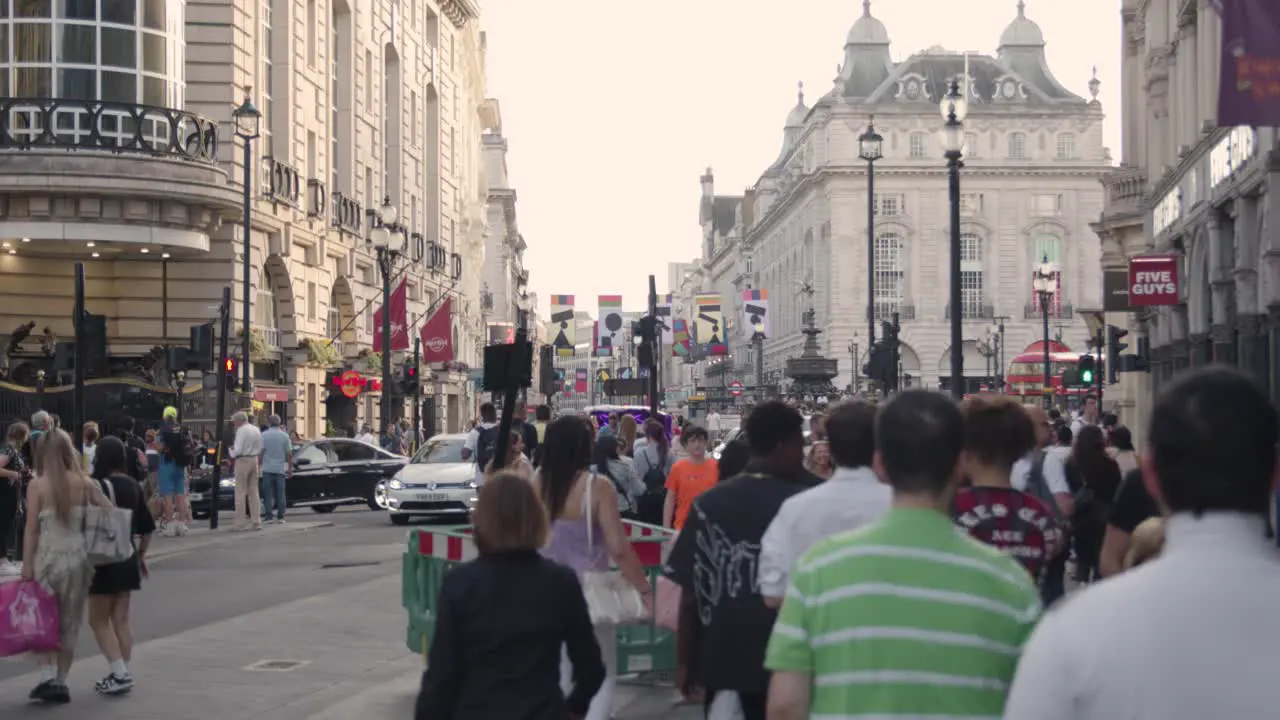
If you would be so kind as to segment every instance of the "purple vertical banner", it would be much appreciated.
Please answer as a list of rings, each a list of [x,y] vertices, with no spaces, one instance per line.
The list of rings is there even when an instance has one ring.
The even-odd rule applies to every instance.
[[[1280,4],[1273,0],[1222,0],[1222,53],[1217,124],[1221,127],[1241,126],[1262,127],[1280,127]]]

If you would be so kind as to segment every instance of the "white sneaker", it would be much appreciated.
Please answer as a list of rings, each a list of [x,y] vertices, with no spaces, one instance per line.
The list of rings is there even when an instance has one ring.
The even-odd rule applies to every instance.
[[[0,577],[15,577],[21,575],[21,564],[12,562],[6,559],[7,560],[0,561]]]
[[[184,523],[179,523],[177,526],[177,536],[186,536],[188,533],[188,526]]]

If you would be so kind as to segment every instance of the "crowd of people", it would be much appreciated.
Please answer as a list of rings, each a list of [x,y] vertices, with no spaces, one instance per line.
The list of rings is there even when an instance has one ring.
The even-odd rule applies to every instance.
[[[473,520],[480,558],[446,575],[416,716],[420,720],[451,718],[610,718],[616,681],[615,626],[599,622],[599,575],[614,567],[614,588],[653,601],[655,592],[626,536],[623,519],[646,513],[645,497],[661,495],[659,522],[677,532],[664,572],[678,596],[675,621],[679,689],[715,719],[788,720],[815,717],[967,717],[1059,720],[1114,717],[1168,720],[1270,716],[1280,704],[1280,690],[1268,674],[1280,636],[1269,602],[1280,588],[1280,568],[1267,523],[1275,500],[1280,422],[1269,398],[1254,382],[1233,370],[1212,368],[1185,373],[1160,392],[1141,456],[1128,430],[1099,413],[1094,399],[1072,420],[998,396],[973,396],[960,403],[935,392],[910,389],[874,406],[857,400],[835,403],[811,424],[807,451],[803,416],[780,402],[755,407],[740,438],[708,458],[706,430],[687,425],[680,437],[685,457],[672,461],[665,431],[654,437],[619,418],[598,429],[590,418],[567,415],[547,424],[535,468],[486,474]]]

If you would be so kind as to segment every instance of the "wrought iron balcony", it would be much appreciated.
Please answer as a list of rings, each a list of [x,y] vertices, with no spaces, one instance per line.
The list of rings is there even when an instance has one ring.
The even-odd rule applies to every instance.
[[[183,110],[124,103],[42,98],[0,98],[0,150],[56,149],[70,151],[90,151],[139,154],[216,166],[218,141],[217,122]]]
[[[980,305],[972,304],[965,304],[961,307],[963,311],[962,320],[989,320],[995,318],[995,310],[993,305],[985,302]],[[949,303],[945,306],[944,315],[944,319],[950,320],[951,316],[951,307]]]
[[[1074,310],[1072,304],[1061,304],[1057,306],[1050,305],[1049,310],[1049,318],[1068,320],[1074,318]],[[1042,317],[1042,305],[1038,300],[1024,305],[1024,319],[1038,319]]]

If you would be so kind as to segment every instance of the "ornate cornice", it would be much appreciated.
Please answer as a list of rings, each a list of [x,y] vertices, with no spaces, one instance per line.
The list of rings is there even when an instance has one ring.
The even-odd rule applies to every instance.
[[[443,14],[459,29],[463,28],[470,20],[479,18],[479,9],[472,0],[441,0],[440,7]]]

